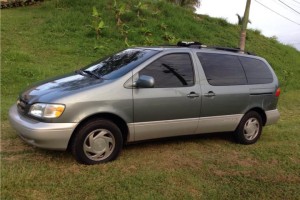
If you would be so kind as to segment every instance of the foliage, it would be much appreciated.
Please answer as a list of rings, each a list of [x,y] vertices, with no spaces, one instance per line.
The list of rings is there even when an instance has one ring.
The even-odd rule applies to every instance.
[[[143,3],[140,1],[138,1],[140,2],[136,5],[134,7],[137,13],[137,17],[140,18],[140,13],[146,10],[147,9],[147,5]]]
[[[241,26],[243,21],[243,17],[242,17],[238,14],[235,15],[238,17],[238,25]],[[248,23],[251,24],[251,22],[248,18]]]
[[[173,44],[177,42],[178,41],[179,41],[172,33],[166,32],[165,32],[163,37],[167,42],[168,40],[169,44]]]
[[[95,30],[97,39],[99,38],[104,28],[106,27],[103,20],[102,19],[101,14],[98,12],[96,7],[94,5],[92,9],[92,14],[93,18],[92,25],[89,27],[91,27]]]
[[[0,2],[2,3],[1,4],[0,8],[2,9],[7,8],[20,7],[25,6],[32,5],[39,2],[44,1],[42,0],[4,0]]]
[[[126,5],[127,4],[122,3],[119,5],[117,4],[117,0],[114,0],[114,7],[115,13],[115,17],[117,21],[117,26],[120,26],[122,23],[121,17],[127,12]]]

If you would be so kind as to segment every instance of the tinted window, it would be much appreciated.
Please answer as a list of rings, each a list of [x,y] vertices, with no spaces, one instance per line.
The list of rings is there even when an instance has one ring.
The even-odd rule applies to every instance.
[[[250,84],[262,84],[269,83],[273,82],[273,77],[271,72],[269,68],[263,61],[256,59],[245,57],[239,57],[240,60],[244,68],[249,85]]]
[[[140,64],[157,53],[160,51],[158,51],[147,49],[127,49],[104,59],[100,60],[86,67],[86,70],[94,72],[96,74],[101,77],[105,79],[114,79],[122,76],[133,69]]]
[[[155,88],[177,87],[181,87],[190,86],[194,84],[194,74],[192,62],[189,54],[179,53],[181,54],[175,53],[177,54],[171,54],[161,57],[139,72],[140,75],[145,75],[152,76],[155,81]]]
[[[198,57],[200,60],[207,79],[209,83],[209,84],[217,86],[234,85],[242,85],[247,84],[246,76],[239,60],[236,56],[220,54],[202,53],[197,53]]]

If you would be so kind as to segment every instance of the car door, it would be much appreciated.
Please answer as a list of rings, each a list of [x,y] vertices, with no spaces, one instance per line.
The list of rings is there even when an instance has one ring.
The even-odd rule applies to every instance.
[[[135,140],[141,140],[164,137],[188,134],[194,133],[197,127],[199,114],[200,114],[201,98],[200,86],[196,82],[197,77],[194,75],[196,74],[190,53],[186,52],[179,53],[174,53],[163,55],[137,73],[136,76],[140,76],[144,75],[154,77],[154,88],[134,88],[133,91]]]
[[[202,91],[202,107],[197,132],[202,133],[209,132],[232,131],[236,128],[245,111],[247,110],[249,103],[249,88],[245,74],[237,55],[232,55],[216,53],[196,53],[201,63],[202,68],[199,70],[202,75],[201,87]]]

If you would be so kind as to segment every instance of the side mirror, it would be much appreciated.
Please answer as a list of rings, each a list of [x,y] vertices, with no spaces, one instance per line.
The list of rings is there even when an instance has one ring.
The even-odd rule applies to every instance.
[[[134,87],[139,88],[153,88],[154,86],[154,84],[155,82],[153,77],[144,75],[141,75],[136,82],[135,81]]]

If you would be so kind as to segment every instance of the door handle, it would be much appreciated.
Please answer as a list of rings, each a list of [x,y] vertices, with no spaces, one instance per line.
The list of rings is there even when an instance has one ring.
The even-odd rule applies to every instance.
[[[213,97],[217,95],[212,91],[209,91],[209,92],[204,94],[205,97]]]
[[[200,96],[198,94],[194,92],[190,92],[187,96],[189,98],[195,98]]]

